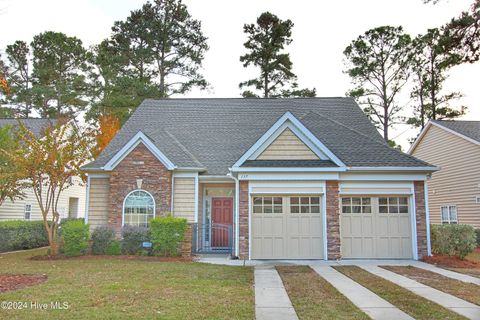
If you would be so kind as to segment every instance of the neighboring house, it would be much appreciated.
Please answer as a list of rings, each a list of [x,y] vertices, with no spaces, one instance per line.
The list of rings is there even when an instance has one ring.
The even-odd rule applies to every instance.
[[[440,171],[433,173],[431,179],[428,180],[428,200],[430,211],[431,222],[436,224],[445,223],[443,224],[453,223],[468,224],[480,229],[480,121],[429,121],[409,151],[411,155],[440,167]]]
[[[201,252],[218,252],[223,249],[242,259],[420,258],[429,253],[429,228],[424,185],[426,177],[437,168],[389,147],[352,98],[308,98],[304,99],[180,99],[146,100],[142,103],[99,157],[83,168],[88,174],[88,221],[91,227],[110,226],[119,234],[123,225],[145,226],[151,217],[169,214],[186,218],[191,225],[194,250]]]
[[[13,202],[7,199],[0,207],[0,220],[42,220],[42,214],[33,190],[29,189],[24,191],[25,195],[24,199],[18,199]],[[84,217],[86,192],[86,186],[79,177],[75,177],[72,186],[62,192],[59,200],[58,209],[62,218],[71,217]],[[45,128],[54,124],[52,119],[32,118],[21,119],[25,126],[34,133],[37,137],[41,136]],[[17,119],[0,119],[0,127],[9,126],[13,127],[19,124]]]

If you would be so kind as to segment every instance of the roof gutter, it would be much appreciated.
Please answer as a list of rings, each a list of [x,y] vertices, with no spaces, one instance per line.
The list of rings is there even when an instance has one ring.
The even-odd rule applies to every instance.
[[[425,171],[432,172],[440,170],[440,167],[434,166],[428,166],[424,167],[347,167],[347,171]]]

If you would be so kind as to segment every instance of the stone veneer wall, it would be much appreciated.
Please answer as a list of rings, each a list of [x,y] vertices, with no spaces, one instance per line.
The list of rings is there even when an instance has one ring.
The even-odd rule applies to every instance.
[[[167,169],[141,142],[137,147],[128,154],[117,166],[112,172],[110,176],[110,207],[108,215],[108,226],[113,227],[118,237],[121,233],[123,204],[125,197],[132,191],[139,189],[145,190],[153,195],[155,202],[155,216],[165,215],[171,211],[172,177],[172,172]],[[136,182],[141,179],[141,186]]]
[[[420,259],[423,257],[428,255],[427,242],[426,213],[425,200],[424,185],[424,181],[415,181],[414,183],[416,218],[417,239],[418,257]]]
[[[239,259],[249,259],[249,208],[248,210],[249,204],[248,188],[249,184],[248,181],[240,181],[239,188]]]
[[[326,197],[327,231],[327,247],[328,259],[330,260],[341,259],[341,253],[340,224],[339,191],[339,186],[338,181],[326,181]]]

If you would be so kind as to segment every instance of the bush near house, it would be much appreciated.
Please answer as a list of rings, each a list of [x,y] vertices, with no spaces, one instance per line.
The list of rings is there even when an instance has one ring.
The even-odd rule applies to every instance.
[[[68,221],[62,225],[62,235],[63,245],[62,252],[67,256],[79,256],[85,254],[88,248],[89,232],[89,225],[79,220],[75,220],[71,221]]]
[[[9,221],[0,222],[0,252],[4,252],[18,250],[37,248],[49,245],[48,244],[48,238],[42,221],[34,221],[15,220]]]
[[[463,259],[477,247],[477,240],[475,230],[472,226],[466,225],[447,224],[443,225],[431,225],[431,237],[432,251],[434,254],[454,256]]]
[[[477,247],[480,247],[480,229],[476,229],[475,231],[476,235]]]
[[[159,217],[155,218],[150,221],[150,235],[154,254],[164,256],[178,256],[181,243],[184,239],[187,228],[187,220],[183,218],[176,218],[169,216],[165,217]]]
[[[129,226],[125,226],[122,230],[122,235],[121,250],[123,254],[130,255],[148,255],[150,250],[142,248],[142,243],[150,241],[150,232],[148,228],[142,227]]]
[[[98,227],[93,230],[91,237],[92,243],[92,254],[97,255],[103,255],[107,254],[107,249],[109,249],[115,239],[115,233],[112,228],[106,227]]]
[[[105,252],[106,255],[120,255],[121,253],[121,245],[120,241],[116,240],[115,240],[111,242],[110,243],[106,249]]]

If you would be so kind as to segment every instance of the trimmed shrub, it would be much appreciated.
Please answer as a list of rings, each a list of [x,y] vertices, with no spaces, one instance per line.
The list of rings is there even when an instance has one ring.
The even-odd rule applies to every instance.
[[[475,230],[476,234],[477,247],[480,247],[480,229],[477,229]]]
[[[121,253],[121,246],[120,241],[116,240],[112,240],[106,249],[105,252],[106,255],[120,255]]]
[[[175,256],[179,255],[179,250],[181,243],[184,239],[187,228],[187,220],[183,218],[176,218],[169,216],[165,217],[161,217],[155,218],[150,221],[150,233],[153,252],[155,255],[168,256]]]
[[[48,246],[48,236],[46,232],[42,221],[35,221],[14,220],[10,221],[6,221],[0,222],[0,252],[4,252],[17,250],[30,249]]]
[[[122,230],[121,250],[123,254],[131,255],[144,254],[145,249],[142,247],[142,243],[145,242],[150,241],[149,230],[148,228],[142,227],[129,226],[125,226]]]
[[[62,225],[63,252],[67,256],[79,256],[86,253],[88,247],[89,231],[89,226],[82,221],[78,220],[74,220],[72,221],[68,221]]]
[[[115,234],[112,228],[106,227],[98,227],[93,230],[91,237],[92,243],[92,254],[97,255],[105,255],[107,250],[112,243],[115,239]]]
[[[431,225],[431,234],[432,252],[436,254],[454,256],[463,259],[476,248],[477,244],[475,229],[471,226],[467,225],[449,224],[443,225]]]

